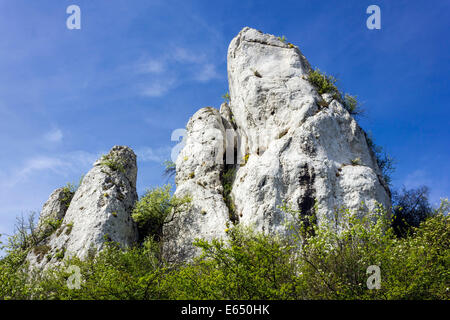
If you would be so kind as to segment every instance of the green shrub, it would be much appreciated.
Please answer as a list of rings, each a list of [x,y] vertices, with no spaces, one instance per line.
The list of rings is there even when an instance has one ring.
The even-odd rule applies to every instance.
[[[351,165],[353,166],[360,165],[361,163],[361,161],[359,157],[351,160]]]
[[[250,155],[248,152],[243,158],[243,163],[239,166],[245,166],[247,163],[250,156]]]
[[[67,208],[69,207],[73,197],[78,187],[70,183],[66,183],[68,184],[64,187],[63,188],[63,196],[61,200],[61,203]]]
[[[338,100],[349,113],[354,116],[358,116],[364,113],[364,111],[361,107],[360,103],[357,101],[356,97],[346,93],[345,94],[338,89],[336,85],[338,80],[334,77],[326,74],[317,69],[314,70],[310,71],[307,78],[309,82],[315,86],[319,94],[323,94],[327,93],[331,94],[334,99]]]
[[[383,178],[387,185],[391,185],[391,174],[395,169],[395,165],[394,167],[395,162],[393,158],[384,151],[382,147],[375,144],[372,137],[370,133],[365,133],[364,131],[368,146],[371,151],[374,155],[378,166],[381,171]]]
[[[230,101],[230,96],[228,92],[223,95],[222,94],[222,98],[224,99],[224,102],[229,103]]]
[[[66,227],[65,233],[66,235],[70,235],[71,231],[72,233],[73,226],[73,222],[71,222],[67,224]]]
[[[235,207],[234,202],[231,195],[232,187],[235,176],[236,171],[234,167],[230,166],[229,165],[221,174],[221,180],[223,188],[223,197],[224,201],[228,208],[229,212],[229,217],[231,221],[236,222],[237,219],[235,211]]]
[[[171,222],[178,213],[188,210],[191,199],[187,196],[181,198],[171,195],[171,185],[168,184],[163,187],[158,187],[147,191],[144,195],[135,205],[132,215],[133,220],[137,223],[141,240],[142,240],[150,236],[157,240],[160,240],[164,224]]]
[[[397,238],[392,229],[389,215],[381,208],[363,215],[344,209],[337,210],[326,224],[320,227],[311,219],[304,219],[302,213],[289,209],[284,213],[290,218],[286,224],[291,234],[284,239],[270,234],[256,232],[238,225],[229,229],[227,239],[206,241],[199,239],[193,244],[202,250],[202,255],[188,263],[176,265],[165,264],[158,259],[160,246],[151,236],[140,244],[130,248],[123,248],[113,243],[107,243],[102,251],[82,261],[77,258],[70,258],[44,272],[29,272],[24,261],[27,251],[9,248],[6,256],[0,260],[0,299],[129,299],[133,300],[140,299],[296,299],[415,299],[449,299],[448,286],[450,282],[450,221],[448,200],[444,200],[433,216],[429,217],[404,238]],[[367,268],[371,265],[381,266],[381,288],[372,290],[367,289]],[[81,290],[68,289],[67,282],[70,274],[67,269],[69,265],[79,266],[81,274]]]
[[[282,42],[285,43],[287,42],[287,40],[285,36],[284,35],[281,37],[278,36],[277,39]]]
[[[332,94],[335,98],[340,98],[340,93],[336,86],[337,79],[330,75],[327,75],[319,70],[320,69],[316,69],[309,72],[307,80],[317,88],[319,94],[323,94],[328,93]]]
[[[176,173],[176,164],[172,161],[167,160],[167,161],[164,162],[165,169],[164,170],[164,175],[168,177],[171,177],[175,175]]]
[[[103,155],[101,158],[100,164],[109,168],[113,171],[118,171],[124,173],[125,173],[125,170],[123,160],[122,160],[119,158],[109,154],[107,155]]]
[[[364,112],[360,105],[361,104],[357,101],[355,96],[350,95],[346,93],[344,96],[343,101],[343,105],[346,110],[352,115],[360,115]]]

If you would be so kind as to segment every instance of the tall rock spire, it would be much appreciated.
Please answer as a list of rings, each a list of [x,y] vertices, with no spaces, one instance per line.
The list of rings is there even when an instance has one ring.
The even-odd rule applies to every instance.
[[[63,258],[73,256],[84,258],[101,250],[105,242],[110,241],[115,242],[123,246],[131,246],[137,239],[137,232],[135,224],[131,218],[131,213],[134,205],[137,200],[136,185],[137,171],[136,156],[130,148],[121,146],[114,146],[108,154],[96,161],[93,168],[86,174],[71,200],[66,212],[60,215],[59,209],[56,213],[58,220],[57,227],[50,235],[46,235],[28,255],[28,260],[32,266],[42,267],[46,265],[60,262]],[[51,215],[48,208],[59,208],[61,199],[53,195],[46,204],[40,218],[39,225],[45,225],[47,217]]]

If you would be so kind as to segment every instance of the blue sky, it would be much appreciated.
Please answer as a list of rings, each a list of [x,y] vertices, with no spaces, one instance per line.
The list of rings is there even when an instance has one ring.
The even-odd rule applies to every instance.
[[[450,194],[449,107],[450,61],[449,57],[450,1],[362,1],[312,1],[306,0],[284,1],[205,1],[39,0],[0,0],[0,233],[11,233],[16,216],[39,210],[53,190],[69,182],[76,183],[90,168],[94,160],[115,145],[129,145],[138,155],[138,191],[141,195],[145,189],[165,183],[162,162],[169,157],[171,148],[177,143],[170,140],[173,129],[183,128],[191,115],[202,106],[219,107],[223,94],[227,92],[226,53],[229,42],[245,25],[276,35],[284,35],[291,42],[299,46],[312,65],[336,76],[342,89],[357,96],[367,111],[360,123],[396,160],[396,170],[393,175],[393,186],[415,187],[426,183],[431,189],[431,199],[434,203]],[[81,30],[67,30],[66,25],[66,8],[73,3],[81,7]],[[371,3],[381,7],[381,30],[367,30],[366,25],[366,9]]]

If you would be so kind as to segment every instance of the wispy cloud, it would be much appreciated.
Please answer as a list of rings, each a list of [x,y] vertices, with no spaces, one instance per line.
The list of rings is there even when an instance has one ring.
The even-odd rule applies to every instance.
[[[169,90],[173,88],[175,84],[175,80],[171,79],[165,79],[161,80],[155,80],[151,83],[142,85],[142,88],[141,93],[143,96],[152,97],[158,97],[162,96],[168,92]]]
[[[203,65],[199,71],[199,72],[195,77],[196,80],[202,82],[206,82],[215,79],[219,78],[220,76],[216,69],[215,65],[208,63],[204,65]]]
[[[136,152],[138,159],[138,161],[149,162],[154,162],[161,163],[170,158],[171,149],[172,148],[168,146],[166,147],[155,148],[147,147],[143,147],[139,148]]]
[[[403,182],[403,184],[406,188],[410,189],[411,188],[416,188],[423,185],[431,185],[431,181],[427,175],[426,171],[421,169],[419,169],[412,172],[406,176]]]
[[[78,171],[82,168],[89,168],[98,157],[100,155],[82,151],[77,151],[73,152],[70,152],[66,154],[53,156],[43,155],[38,155],[31,157],[23,162],[22,166],[12,170],[9,174],[2,174],[2,181],[0,181],[0,187],[11,187],[26,180],[36,173],[47,171],[57,175],[65,176],[69,173]]]
[[[54,143],[62,141],[63,137],[63,134],[61,130],[59,129],[54,129],[48,132],[44,135],[44,139],[49,142],[54,142]]]
[[[165,70],[166,66],[165,58],[159,59],[150,58],[143,62],[137,64],[136,69],[137,73],[145,74],[148,73],[152,73],[157,74],[161,73]]]
[[[172,50],[172,55],[171,53],[170,59],[181,63],[185,63],[198,64],[204,62],[206,58],[204,54],[199,54],[191,51],[185,48],[179,47],[177,47]]]
[[[430,189],[430,200],[433,205],[437,206],[439,203],[441,198],[445,198],[450,196],[448,192],[450,186],[448,180],[444,177],[440,179],[437,179],[430,174],[427,170],[421,169],[417,169],[406,176],[403,181],[403,185],[406,189],[410,189],[415,188],[422,186],[428,186]]]
[[[133,67],[135,74],[141,77],[140,94],[146,97],[162,97],[177,86],[188,81],[206,82],[220,78],[220,74],[217,72],[216,65],[210,62],[206,54],[202,53],[178,46],[175,46],[163,56],[158,58],[141,58]]]

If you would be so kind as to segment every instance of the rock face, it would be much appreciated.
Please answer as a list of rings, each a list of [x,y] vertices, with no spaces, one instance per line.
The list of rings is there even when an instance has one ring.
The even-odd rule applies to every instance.
[[[46,234],[52,232],[52,225],[63,219],[69,206],[74,194],[69,188],[65,187],[66,188],[58,188],[52,193],[47,201],[44,205],[40,215],[38,225],[35,231],[37,233],[42,233]]]
[[[112,241],[127,247],[137,241],[137,229],[131,218],[131,214],[134,204],[137,200],[136,185],[137,170],[136,161],[136,155],[129,147],[114,146],[108,154],[94,163],[94,167],[86,174],[70,202],[69,206],[61,200],[63,196],[61,189],[56,190],[44,206],[39,223],[42,227],[45,223],[46,217],[51,216],[62,221],[56,229],[49,235],[45,235],[44,239],[31,251],[28,257],[31,266],[42,267],[60,262],[64,257],[75,256],[84,258],[101,250],[106,241]]]
[[[224,167],[222,160],[225,153],[224,142],[226,145],[226,127],[232,127],[221,115],[217,109],[207,107],[196,112],[187,125],[186,145],[178,156],[176,164],[177,171],[176,180],[177,188],[174,196],[182,197],[186,195],[192,195],[192,205],[189,211],[182,214],[164,229],[165,251],[168,257],[173,255],[181,259],[195,255],[195,251],[192,242],[199,235],[209,240],[215,237],[224,237],[229,219],[228,209],[223,199],[223,189],[221,178]]]
[[[176,194],[190,193],[195,205],[191,210],[180,215],[177,236],[173,241],[186,258],[195,253],[186,249],[195,237],[225,237],[227,228],[234,223],[252,225],[256,230],[286,235],[285,221],[290,219],[279,207],[284,202],[305,215],[312,215],[316,205],[318,223],[327,223],[334,215],[335,210],[344,207],[354,211],[363,209],[374,210],[379,203],[386,208],[390,208],[390,195],[374,156],[367,143],[365,133],[340,103],[329,95],[320,95],[307,79],[311,67],[298,48],[275,37],[245,27],[231,42],[228,51],[228,71],[230,103],[222,105],[220,112],[211,108],[200,109],[190,120],[187,126],[186,145],[177,158]],[[231,174],[231,192],[227,191],[227,178]]]

